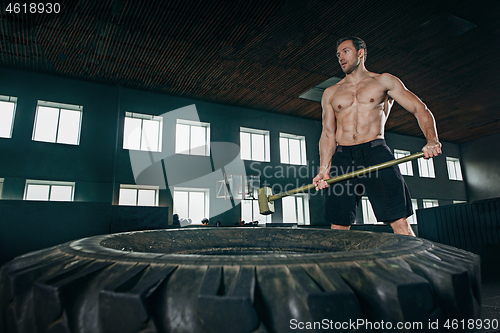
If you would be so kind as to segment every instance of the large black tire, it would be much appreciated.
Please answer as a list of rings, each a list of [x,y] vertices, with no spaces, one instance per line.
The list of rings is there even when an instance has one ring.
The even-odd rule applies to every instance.
[[[448,331],[443,326],[448,318],[457,322],[480,318],[480,262],[478,256],[455,248],[416,238],[385,233],[309,229],[249,228],[239,227],[144,231],[85,238],[21,256],[5,264],[0,271],[0,331],[5,332],[121,332],[270,332],[307,331],[323,331],[342,327],[349,331],[384,331],[389,328],[397,332]],[[429,329],[437,320],[440,330]]]

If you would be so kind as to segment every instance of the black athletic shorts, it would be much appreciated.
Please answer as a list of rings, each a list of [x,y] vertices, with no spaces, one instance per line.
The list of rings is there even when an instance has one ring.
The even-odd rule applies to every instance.
[[[358,204],[362,196],[367,196],[371,202],[377,221],[390,223],[402,218],[411,216],[413,212],[409,190],[399,170],[399,165],[390,167],[351,179],[332,184],[325,191],[325,219],[328,223],[340,225],[350,225],[354,223]],[[332,164],[330,172],[330,178],[395,159],[384,139],[378,139],[366,143],[350,146],[338,146],[332,158]]]

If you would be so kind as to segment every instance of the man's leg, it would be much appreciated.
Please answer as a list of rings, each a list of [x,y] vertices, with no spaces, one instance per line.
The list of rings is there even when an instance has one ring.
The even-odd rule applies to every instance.
[[[350,225],[343,225],[331,224],[331,229],[342,230],[348,230],[350,229]]]
[[[402,218],[390,223],[390,224],[395,234],[399,234],[413,236],[415,237],[413,230],[408,222],[406,218]],[[333,224],[332,227],[333,229]]]

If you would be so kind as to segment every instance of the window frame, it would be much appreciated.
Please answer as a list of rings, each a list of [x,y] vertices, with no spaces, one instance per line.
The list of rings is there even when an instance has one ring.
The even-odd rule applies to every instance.
[[[280,164],[299,165],[307,165],[306,142],[306,137],[304,136],[285,133],[279,132],[280,152]],[[299,146],[300,150],[299,157],[300,155],[300,160],[299,164],[290,162],[290,140],[295,140],[299,141]],[[283,157],[283,151],[284,149],[282,140],[287,140],[287,157],[285,160]]]
[[[298,225],[310,225],[310,219],[309,200],[309,196],[306,192],[297,194],[285,197],[282,198],[282,205],[283,223],[295,223]],[[296,212],[295,217],[295,221],[289,222],[291,221],[285,221],[285,211],[288,211],[285,206],[286,202],[292,198],[294,198],[295,212]],[[299,209],[297,209],[298,205],[298,198],[302,198],[302,203],[303,221],[301,222],[299,218]]]
[[[1,136],[1,132],[0,134],[0,138],[4,138],[8,139],[12,138],[12,136],[14,124],[16,113],[17,108],[17,104],[18,98],[13,96],[0,95],[0,102],[2,102],[13,103],[14,105],[13,109],[11,122],[10,126],[10,130],[8,136]]]
[[[243,160],[249,160],[263,162],[270,162],[270,131],[266,130],[253,129],[245,127],[240,127],[240,158]],[[259,159],[255,159],[253,155],[253,135],[262,135],[264,140],[264,148],[263,146],[264,154],[264,160]],[[243,133],[251,135],[249,140],[250,142],[250,158],[244,158],[243,155],[242,135]]]
[[[123,139],[123,143],[122,147],[126,150],[131,150],[153,152],[162,152],[163,132],[163,117],[132,112],[126,112],[124,118]],[[130,146],[129,144],[126,148],[126,143],[128,143],[126,136],[127,118],[132,119],[139,119],[141,122],[140,127],[139,148],[137,149]],[[158,135],[156,144],[158,149],[154,150],[150,149],[151,147],[146,146],[144,149],[143,145],[145,134],[144,136],[144,120],[154,121],[158,123]]]
[[[446,157],[446,161],[448,173],[449,180],[462,181],[463,181],[463,177],[461,169],[460,161],[458,158],[450,157]],[[455,176],[453,179],[451,172],[450,164],[452,164],[454,170]]]
[[[414,175],[413,170],[413,166],[411,161],[407,161],[407,162],[399,164],[400,171],[402,175],[407,176],[412,176]],[[412,152],[408,151],[399,149],[394,149],[394,155],[395,159],[401,158],[403,157],[410,156]]]
[[[384,224],[383,222],[379,222],[377,219],[373,210],[373,208],[369,199],[366,195],[361,197],[361,201],[363,220],[363,224]]]
[[[25,188],[23,196],[23,200],[30,201],[42,201],[63,202],[74,202],[75,182],[58,181],[36,180],[31,179],[27,179],[25,184]],[[28,194],[28,190],[30,185],[44,185],[49,186],[48,198],[46,200],[38,199],[27,199]],[[53,186],[64,186],[71,187],[71,198],[68,200],[51,200],[51,192]]]
[[[192,225],[196,224],[197,225],[202,225],[201,221],[194,221],[192,217],[190,216],[189,211],[189,195],[194,192],[199,193],[204,193],[204,209],[203,216],[209,219],[210,215],[210,188],[194,188],[178,187],[174,187],[172,195],[173,201],[173,214],[178,214],[180,218],[192,219]],[[188,197],[187,208],[188,216],[180,216],[180,215],[176,208],[175,200],[175,196],[176,192],[188,192]]]
[[[118,199],[118,205],[123,206],[127,206],[148,207],[158,207],[159,205],[159,186],[143,185],[142,185],[120,184]],[[154,196],[155,200],[154,205],[139,205],[139,191],[141,190],[149,190],[147,191],[154,190],[155,192]],[[122,204],[120,203],[121,195],[121,191],[122,189],[127,190],[136,190],[136,204],[134,205],[126,204]]]
[[[437,199],[423,199],[423,207],[424,209],[428,208],[432,208],[440,206],[439,205],[439,200]],[[428,207],[427,206],[428,203],[432,204],[432,206]]]
[[[467,201],[465,200],[453,200],[453,204],[460,204],[467,203]]]
[[[81,131],[83,116],[83,106],[68,104],[52,102],[38,100],[36,109],[35,118],[32,134],[32,141],[60,144],[74,145],[76,146],[80,144],[81,135]],[[36,139],[37,127],[39,120],[39,107],[44,107],[48,108],[57,109],[58,113],[56,127],[55,137],[54,141],[49,141],[40,139]],[[61,113],[62,110],[73,111],[79,112],[78,133],[77,131],[76,142],[77,143],[59,142],[60,127]]]
[[[180,119],[176,119],[175,142],[175,154],[189,155],[194,156],[210,156],[210,139],[211,135],[210,130],[210,123]],[[191,147],[191,127],[200,127],[204,128],[205,132],[205,150],[203,154],[193,153],[193,149],[197,149],[204,146]],[[179,131],[178,126],[180,125],[189,126],[189,134],[188,148],[187,152],[185,151],[179,151],[179,136],[178,138]]]
[[[240,203],[240,216],[243,221],[248,222],[259,221],[259,225],[261,223],[265,224],[270,223],[272,223],[272,214],[266,215],[264,215],[260,214],[259,206],[258,204],[258,200],[246,199],[242,199]],[[252,217],[250,220],[246,220],[243,214],[244,210],[243,205],[245,204],[249,204],[250,202],[252,206],[251,211]]]
[[[413,199],[413,198],[411,199],[412,205],[412,209],[413,207],[414,214],[408,217],[407,220],[410,225],[414,225],[418,224],[416,213],[416,212],[418,208],[418,203],[417,199]]]
[[[435,170],[433,160],[433,158],[426,159],[422,158],[419,158],[418,161],[419,172],[419,176],[422,178],[436,178],[435,175]]]

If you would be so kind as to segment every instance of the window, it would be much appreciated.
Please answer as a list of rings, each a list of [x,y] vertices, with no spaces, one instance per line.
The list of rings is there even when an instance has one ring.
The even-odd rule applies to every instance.
[[[379,223],[375,215],[371,204],[368,198],[369,197],[364,196],[361,198],[363,217],[363,223],[366,224],[375,224]]]
[[[299,194],[291,196],[285,197],[282,199],[283,217],[283,223],[296,223],[299,225],[310,225],[309,212],[309,203],[308,196],[303,194]]]
[[[460,204],[465,203],[468,201],[460,200],[453,200],[453,204]]]
[[[286,164],[307,165],[306,156],[305,136],[299,136],[290,134],[280,133],[280,157],[281,163]]]
[[[240,153],[241,159],[246,160],[250,160],[268,162],[270,161],[270,148],[269,131],[252,129],[240,127]]]
[[[206,156],[210,156],[210,124],[200,122],[177,119],[176,130],[176,135],[175,152],[179,154],[197,155]]]
[[[438,200],[429,199],[425,199],[424,198],[423,203],[424,208],[428,208],[437,207],[439,206]]]
[[[419,173],[420,177],[433,178],[435,178],[434,167],[432,158],[427,159],[421,158],[418,159]]]
[[[163,118],[159,116],[148,115],[126,112],[124,124],[124,132],[123,149],[161,152],[162,148],[162,140]]]
[[[82,114],[83,107],[73,105],[40,101],[38,103],[32,139],[36,141],[65,144],[79,145]]]
[[[246,222],[259,221],[259,223],[272,223],[271,215],[261,215],[259,209],[258,200],[241,200],[241,219]]]
[[[452,180],[457,180],[461,181],[463,180],[462,175],[460,164],[460,162],[458,158],[446,157],[449,179]]]
[[[407,221],[411,224],[417,224],[417,221],[416,212],[418,208],[418,206],[417,199],[411,199],[413,209],[414,213],[413,215],[407,218]]]
[[[209,218],[209,189],[183,188],[174,188],[173,202],[174,208],[174,214],[178,214],[180,218],[192,219],[192,224],[201,224],[202,218]]]
[[[399,164],[400,171],[402,175],[413,176],[413,170],[411,161],[407,161],[407,162]],[[394,152],[394,157],[397,159],[405,157],[410,155],[410,151],[399,150],[395,149]]]
[[[120,185],[119,200],[119,205],[138,206],[158,206],[158,198],[159,186],[130,185]]]
[[[42,181],[36,180],[27,180],[25,190],[24,196],[24,200],[45,201],[73,201],[74,197],[75,182]]]
[[[0,138],[11,138],[17,103],[17,97],[6,96],[0,95]]]

